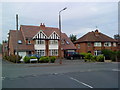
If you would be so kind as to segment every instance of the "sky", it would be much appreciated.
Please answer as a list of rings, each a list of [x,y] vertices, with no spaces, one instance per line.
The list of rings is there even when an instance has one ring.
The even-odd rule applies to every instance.
[[[44,23],[47,27],[58,27],[58,15],[59,11],[63,9],[65,7],[67,7],[67,9],[61,12],[62,26],[62,32],[67,34],[68,36],[71,34],[76,34],[78,39],[87,33],[93,31],[95,31],[97,25],[97,29],[101,32],[111,37],[118,33],[118,4],[117,0],[104,0],[98,1],[100,0],[90,0],[88,3],[86,0],[74,1],[62,0],[58,2],[54,1],[54,0],[51,2],[46,1],[46,0],[43,3],[42,1],[38,2],[38,0],[29,0],[29,2],[23,0],[16,2],[13,0],[12,0],[8,2],[8,0],[4,0],[1,4],[0,2],[0,9],[1,9],[2,6],[2,10],[0,10],[0,34],[1,35],[0,42],[3,40],[7,40],[7,34],[9,31],[10,30],[15,30],[16,28],[16,19],[15,17],[17,13],[19,16],[19,27],[20,29],[20,25],[31,25],[40,26],[40,23]]]

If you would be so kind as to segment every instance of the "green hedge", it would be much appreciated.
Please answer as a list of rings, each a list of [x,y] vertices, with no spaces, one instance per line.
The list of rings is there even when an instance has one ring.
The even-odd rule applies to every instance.
[[[50,58],[50,62],[53,63],[55,62],[56,58],[57,57],[53,56],[51,57]]]
[[[42,56],[41,58],[40,56],[39,62],[42,63],[48,63],[49,62],[54,63],[56,59],[56,57],[54,56],[48,57],[50,56]]]
[[[104,62],[104,56],[102,55],[95,56],[90,53],[79,53],[84,56],[84,59],[86,63],[87,61],[90,62],[97,62],[95,61],[100,62]]]
[[[23,58],[24,63],[25,62],[26,63],[30,63],[30,57],[26,56]]]
[[[42,63],[48,63],[50,60],[48,56],[47,57],[43,56],[41,58],[40,56],[39,62]]]

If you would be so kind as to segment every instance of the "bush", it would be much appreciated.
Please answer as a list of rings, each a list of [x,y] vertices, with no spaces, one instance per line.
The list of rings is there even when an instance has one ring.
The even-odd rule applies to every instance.
[[[30,63],[30,57],[26,56],[23,58],[23,59],[25,63]]]
[[[37,57],[33,56],[31,56],[30,59],[37,59]]]
[[[92,56],[91,59],[91,61],[95,62],[96,60],[97,62],[97,56]]]
[[[90,53],[87,53],[84,58],[86,63],[86,61],[91,61],[92,60],[92,56],[94,56]]]
[[[104,56],[102,55],[98,55],[97,57],[97,61],[100,62],[104,62]]]
[[[43,56],[41,58],[40,56],[39,62],[43,63],[47,63],[51,60],[50,59],[47,55],[47,57]]]
[[[87,53],[80,53],[80,54],[82,58],[83,59],[84,59]]]
[[[53,63],[55,62],[56,58],[57,57],[53,56],[51,57],[50,58],[50,62]]]
[[[16,63],[20,63],[20,60],[22,57],[18,55],[12,55],[8,56],[7,55],[3,56],[3,59]]]

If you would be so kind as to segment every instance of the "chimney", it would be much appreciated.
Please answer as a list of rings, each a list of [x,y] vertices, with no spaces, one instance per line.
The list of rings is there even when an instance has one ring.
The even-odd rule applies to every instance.
[[[44,23],[41,23],[40,28],[41,29],[45,28],[45,27]]]
[[[97,34],[99,32],[97,28],[95,31]]]

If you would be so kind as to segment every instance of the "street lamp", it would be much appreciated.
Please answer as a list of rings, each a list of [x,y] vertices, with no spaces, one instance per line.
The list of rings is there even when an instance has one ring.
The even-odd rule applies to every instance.
[[[61,52],[62,52],[61,49],[61,12],[67,9],[67,7],[63,8],[63,9],[59,11],[59,24],[60,36],[60,46],[59,44],[60,52],[60,62],[58,63],[62,64],[62,62],[61,55],[62,57]]]

